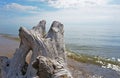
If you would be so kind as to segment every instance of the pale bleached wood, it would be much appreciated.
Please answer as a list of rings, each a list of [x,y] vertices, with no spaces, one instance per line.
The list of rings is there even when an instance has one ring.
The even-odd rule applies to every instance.
[[[0,78],[7,78],[7,76],[6,76],[9,69],[9,66],[10,62],[8,58],[4,56],[0,56]]]
[[[19,33],[20,39],[21,39],[19,48],[16,51],[14,55],[11,59],[9,63],[9,67],[7,71],[4,71],[5,68],[1,67],[3,71],[2,72],[2,78],[34,78],[38,76],[40,78],[64,78],[61,76],[66,76],[66,78],[72,78],[68,69],[67,70],[66,57],[65,49],[64,38],[64,26],[60,22],[56,21],[53,22],[49,31],[47,32],[49,33],[44,32],[46,31],[45,28],[46,22],[45,20],[41,20],[38,25],[34,27],[30,30],[26,29],[27,28],[22,27],[19,29]],[[29,64],[26,63],[26,57],[31,50],[32,52],[31,59]],[[33,63],[36,59],[36,57],[39,61],[38,66],[38,70],[34,69],[32,64],[35,64]],[[43,68],[40,67],[50,68],[47,70],[42,70],[45,72],[38,72],[41,73],[43,74],[39,75],[36,73]],[[53,76],[47,77],[50,71],[54,71],[53,70],[57,72],[53,74],[51,75]],[[54,66],[58,68],[59,69],[53,69]],[[41,64],[41,61],[43,61],[43,64]],[[47,62],[48,60],[50,63],[50,64]],[[53,65],[53,66],[51,69],[51,65]],[[2,62],[1,66],[3,64]],[[39,56],[39,60],[38,58]],[[46,64],[47,63],[49,64]],[[43,65],[45,66],[42,66]]]
[[[33,66],[37,71],[37,76],[40,78],[72,78],[72,77],[68,69],[64,66],[64,62],[63,59],[58,57],[56,60],[54,60],[50,58],[42,56],[38,56],[35,61],[34,61],[32,65],[33,65]]]

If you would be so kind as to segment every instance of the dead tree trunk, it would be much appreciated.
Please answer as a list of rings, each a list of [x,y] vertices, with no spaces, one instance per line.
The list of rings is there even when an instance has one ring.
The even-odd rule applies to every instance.
[[[45,32],[45,27],[46,21],[42,20],[43,21],[40,21],[38,25],[34,27],[30,30],[26,29],[27,28],[21,27],[19,30],[19,35],[21,40],[19,48],[16,51],[14,55],[10,60],[5,57],[1,57],[0,60],[3,60],[1,61],[0,62],[0,68],[1,76],[0,78],[34,78],[38,76],[38,78],[72,78],[69,71],[68,70],[66,64],[65,43],[64,45],[64,35],[63,24],[59,23],[61,22],[54,21],[52,24],[50,29],[48,33]],[[32,54],[29,65],[25,62],[27,54],[31,51],[30,50],[32,51]],[[41,70],[43,71],[40,71]]]

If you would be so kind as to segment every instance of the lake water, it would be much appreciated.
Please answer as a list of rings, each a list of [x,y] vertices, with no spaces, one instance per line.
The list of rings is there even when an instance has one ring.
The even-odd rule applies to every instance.
[[[75,52],[76,52],[80,53],[85,54],[100,56],[110,58],[120,58],[120,27],[118,26],[107,26],[109,25],[101,26],[80,26],[74,25],[76,26],[72,26],[66,27],[65,37],[66,45],[67,47]]]
[[[91,26],[77,25],[67,26],[66,24],[65,29],[65,39],[66,47],[70,49],[75,52],[85,54],[100,56],[104,57],[113,58],[113,57],[116,58],[120,58],[120,27],[118,26],[111,26],[107,25],[103,26]],[[0,33],[5,33],[15,35],[19,34],[18,33],[18,31],[19,27],[9,27],[11,26],[7,27],[4,27],[0,26]],[[29,27],[27,28],[31,28],[33,27]]]
[[[69,26],[65,25],[65,39],[66,47],[77,53],[79,53],[91,55],[99,56],[107,58],[113,58],[113,57],[117,59],[119,58],[120,58],[120,31],[120,27],[118,26],[89,26],[75,25]],[[88,77],[88,74],[92,75],[91,76],[91,78],[119,78],[120,76],[120,67],[117,67],[119,66],[113,64],[113,65],[108,63],[104,61],[102,61],[109,65],[102,67],[95,65],[84,63],[79,63],[79,65],[76,63],[74,63],[78,61],[71,62],[73,62],[72,64],[76,67],[82,71],[83,71],[85,77],[83,78],[86,78],[85,72],[86,73]],[[12,55],[15,51],[15,50],[19,45],[19,43],[9,39],[2,37],[2,35],[0,35],[0,50],[1,55],[3,55],[7,56],[12,57]],[[1,27],[0,25],[0,33],[10,34],[14,36],[16,36],[18,35],[18,31],[19,27]],[[33,28],[31,27],[26,27],[29,28]],[[11,53],[6,53],[6,52],[10,52]],[[49,28],[48,26],[47,30]],[[120,61],[120,59],[119,59],[119,63]],[[75,73],[77,73],[76,71]],[[80,75],[81,77],[81,74]]]

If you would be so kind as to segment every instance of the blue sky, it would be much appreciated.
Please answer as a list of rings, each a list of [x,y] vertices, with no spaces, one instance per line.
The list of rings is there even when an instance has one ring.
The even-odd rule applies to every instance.
[[[55,20],[60,21],[67,26],[72,25],[120,25],[120,0],[0,0],[0,27],[3,26],[33,26],[37,24],[40,20],[45,19],[48,23],[49,24],[53,21]]]

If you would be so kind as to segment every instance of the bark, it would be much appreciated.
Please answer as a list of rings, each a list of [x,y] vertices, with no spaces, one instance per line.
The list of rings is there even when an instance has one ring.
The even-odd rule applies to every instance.
[[[45,20],[41,20],[38,25],[34,27],[30,30],[26,29],[27,28],[21,27],[19,30],[19,35],[20,39],[21,39],[19,48],[17,49],[14,55],[10,60],[6,57],[0,57],[0,60],[2,59],[4,61],[0,61],[0,67],[1,73],[1,78],[31,78],[39,76],[37,77],[39,78],[64,78],[63,75],[66,78],[72,78],[72,75],[71,77],[70,73],[67,68],[66,59],[65,47],[64,40],[64,32],[63,28],[64,26],[60,22],[56,21],[53,22],[49,31],[47,32],[49,33],[44,32],[46,31],[45,28],[46,22]],[[26,57],[31,50],[32,52],[31,59],[29,64],[26,63]],[[57,71],[55,72],[53,74],[53,71]],[[38,70],[42,70],[42,72],[40,71]],[[10,64],[9,65],[9,66],[6,65]],[[37,59],[38,61],[35,60]],[[36,68],[37,67],[39,68]],[[55,67],[57,68],[54,68]]]
[[[71,74],[70,73],[66,67],[64,66],[64,62],[62,58],[58,58],[55,60],[53,60],[50,58],[42,56],[38,56],[35,61],[34,61],[32,65],[33,65],[33,66],[37,71],[37,76],[40,78],[72,78]]]

